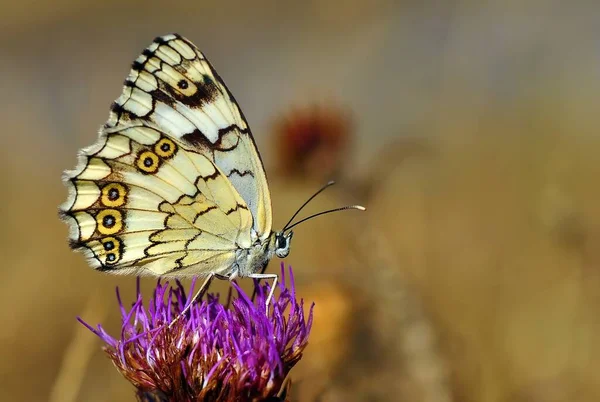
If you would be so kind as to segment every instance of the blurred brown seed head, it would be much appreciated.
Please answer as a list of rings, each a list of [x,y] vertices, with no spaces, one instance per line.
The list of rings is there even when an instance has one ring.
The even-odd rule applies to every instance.
[[[306,107],[293,109],[278,118],[275,123],[273,132],[275,136],[277,169],[279,174],[289,177],[301,177],[323,180],[332,178],[340,171],[352,139],[353,125],[350,113],[338,106],[323,106],[314,105]]]

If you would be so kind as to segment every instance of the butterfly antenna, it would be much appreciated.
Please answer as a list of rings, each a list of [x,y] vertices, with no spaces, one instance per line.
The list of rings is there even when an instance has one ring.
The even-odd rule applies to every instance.
[[[306,221],[321,215],[341,211],[352,209],[356,210],[365,211],[366,209],[365,207],[358,205],[352,205],[350,206],[346,206],[338,208],[328,210],[324,211],[314,214],[302,219],[299,221],[288,227],[287,230],[290,230],[294,227]]]
[[[309,202],[313,200],[313,199],[327,188],[336,183],[332,180],[327,183],[315,193],[297,210],[286,224],[282,230],[282,232],[285,232],[288,227],[294,219]]]

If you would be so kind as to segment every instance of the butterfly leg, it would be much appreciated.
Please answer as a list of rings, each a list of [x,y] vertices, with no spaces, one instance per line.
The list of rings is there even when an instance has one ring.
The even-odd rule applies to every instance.
[[[191,301],[172,321],[169,325],[169,328],[171,328],[175,322],[185,314],[192,306],[200,301],[210,286],[212,280],[216,277],[220,277],[222,276],[214,273],[210,273],[204,282],[198,290]]]
[[[269,293],[266,300],[266,308],[267,314],[268,314],[270,302],[273,296],[278,280],[278,275],[276,274],[255,273],[253,274],[248,275],[249,278],[258,279],[258,280],[263,279],[273,279],[273,282],[270,288]]]
[[[251,298],[251,299],[253,303],[258,293],[258,285],[260,282],[260,280],[257,280],[257,286],[255,286]],[[265,265],[260,272],[261,273],[256,273],[262,275],[266,271],[267,265]]]

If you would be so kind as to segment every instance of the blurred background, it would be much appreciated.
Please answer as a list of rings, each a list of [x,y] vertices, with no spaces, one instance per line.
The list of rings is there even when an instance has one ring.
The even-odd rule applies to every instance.
[[[280,227],[309,195],[332,177],[341,182],[318,198],[307,212],[357,202],[369,207],[366,213],[351,212],[324,217],[297,228],[292,252],[285,262],[294,265],[301,296],[316,303],[314,330],[304,358],[292,373],[296,401],[525,402],[600,401],[600,241],[598,101],[600,86],[600,5],[593,1],[447,1],[337,0],[287,2],[273,0],[202,2],[26,0],[1,3],[0,117],[2,124],[0,155],[0,254],[3,259],[0,292],[0,388],[6,401],[133,401],[133,391],[100,350],[101,342],[74,320],[77,315],[117,332],[119,323],[113,287],[121,285],[125,299],[134,299],[135,279],[113,277],[89,270],[81,255],[70,252],[66,242],[67,228],[57,219],[57,207],[67,195],[60,179],[62,170],[74,167],[77,150],[94,142],[134,58],[158,35],[177,31],[204,51],[237,98],[251,126],[266,164],[273,199],[275,227]],[[276,272],[280,261],[273,261],[269,270]]]

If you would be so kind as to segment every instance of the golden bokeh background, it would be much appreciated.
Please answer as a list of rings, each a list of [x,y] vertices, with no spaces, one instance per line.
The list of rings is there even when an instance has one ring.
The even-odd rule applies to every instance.
[[[599,156],[600,30],[597,2],[519,1],[490,2],[452,1],[335,0],[292,2],[270,0],[205,2],[105,1],[3,2],[0,11],[1,88],[0,207],[0,251],[4,270],[0,284],[0,399],[10,401],[133,401],[133,390],[100,351],[101,342],[74,320],[79,314],[92,324],[102,322],[112,332],[119,330],[114,286],[133,298],[134,279],[103,275],[88,268],[82,257],[68,250],[65,225],[57,219],[57,207],[67,195],[60,180],[62,170],[74,167],[76,150],[92,143],[122,85],[131,62],[156,35],[180,32],[206,53],[237,98],[252,127],[270,179],[276,227],[280,227],[300,204],[331,175],[341,181],[311,205],[310,212],[347,203],[363,203],[369,210],[324,217],[298,227],[288,262],[294,266],[301,296],[316,303],[314,330],[303,361],[292,371],[296,401],[527,402],[600,401],[600,255]],[[339,129],[346,142],[317,146],[307,160],[286,165],[278,135],[297,120],[314,118],[326,134]]]

